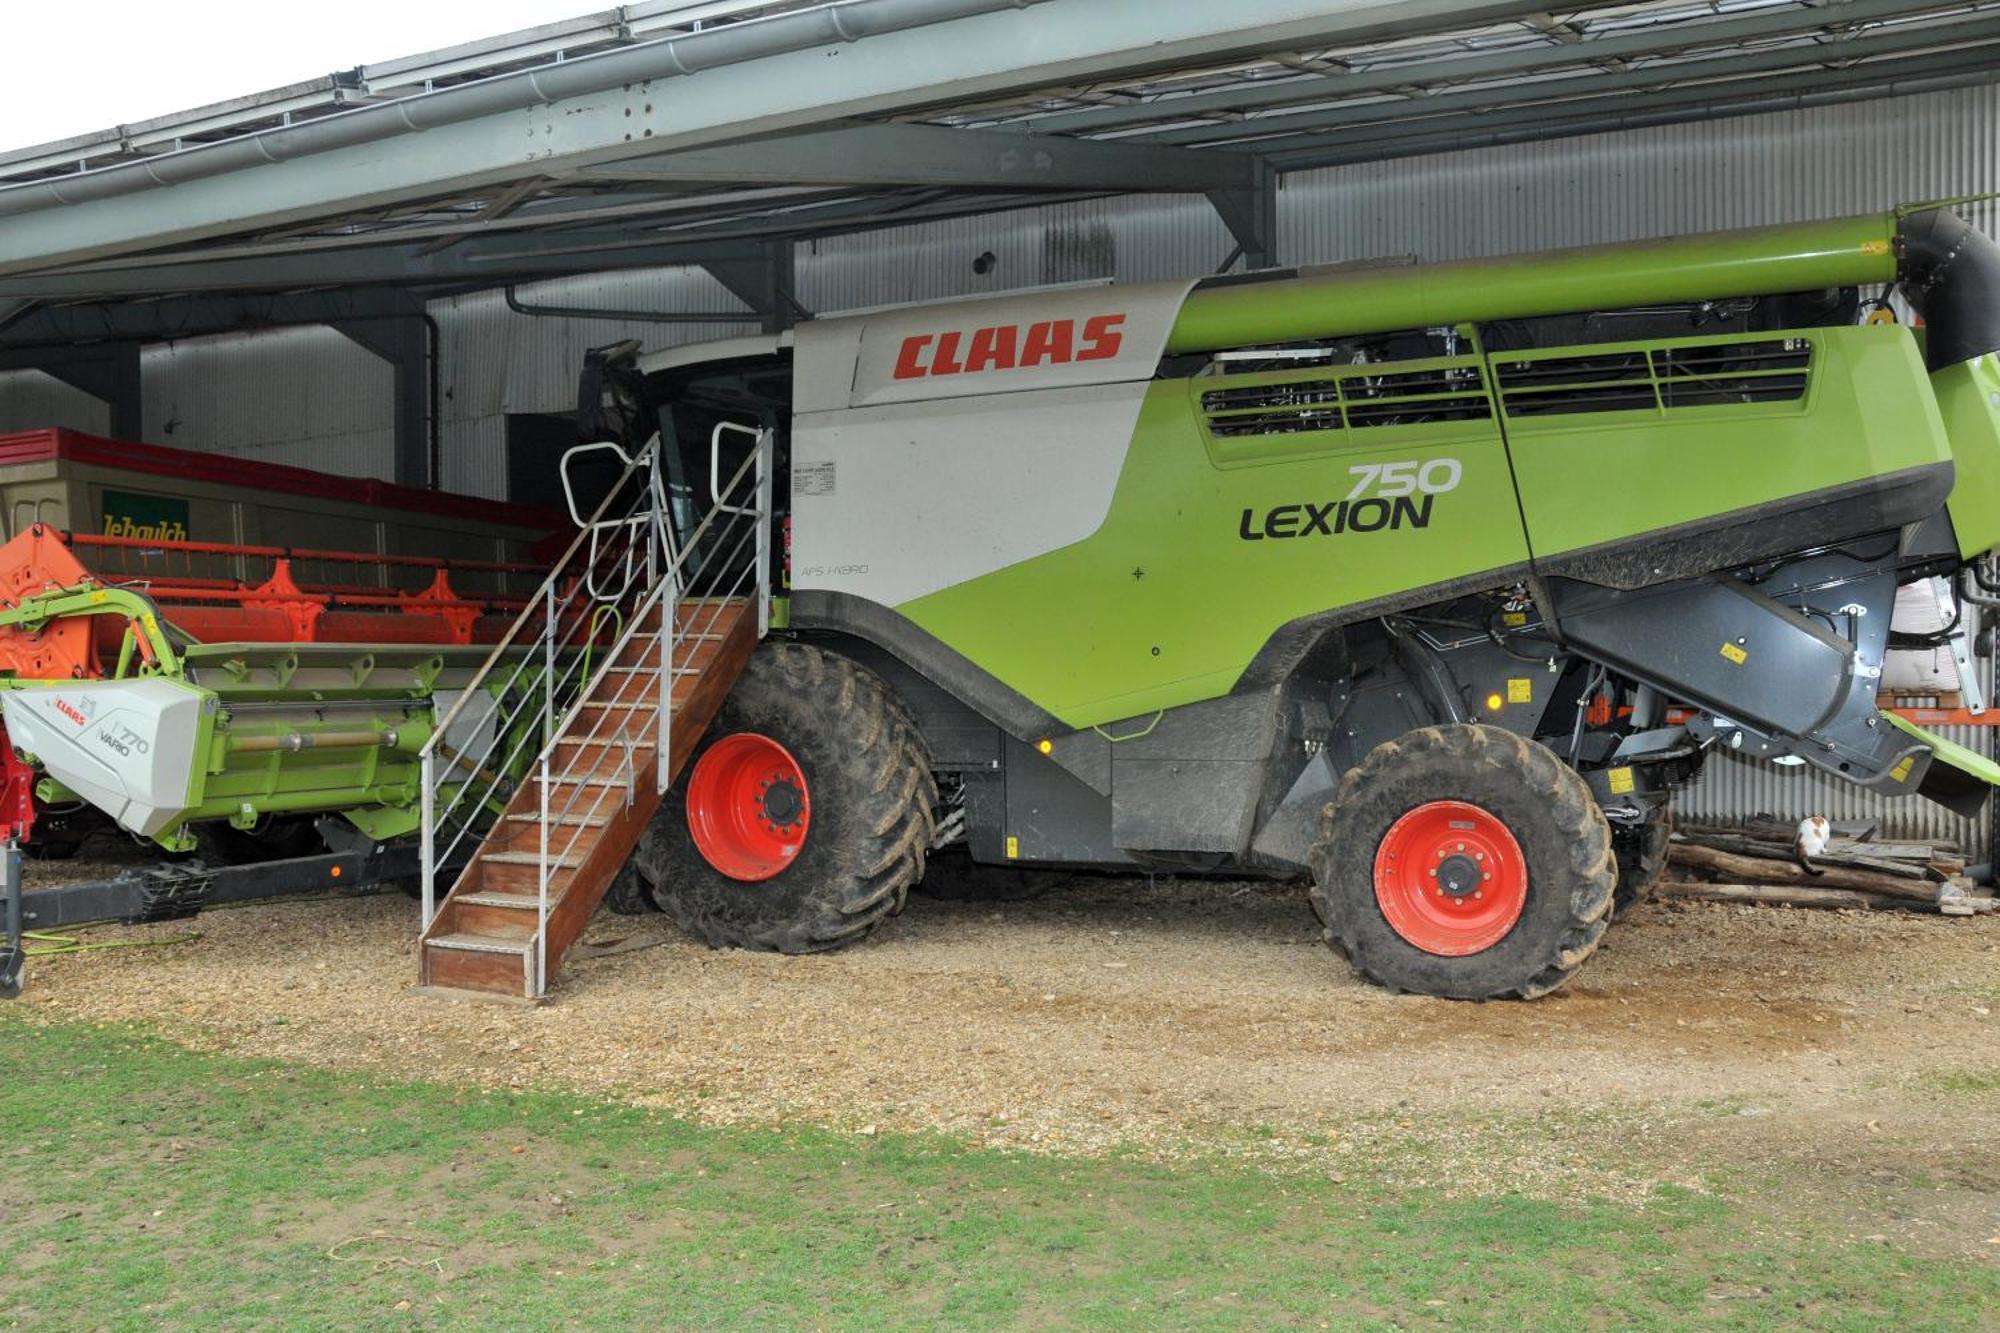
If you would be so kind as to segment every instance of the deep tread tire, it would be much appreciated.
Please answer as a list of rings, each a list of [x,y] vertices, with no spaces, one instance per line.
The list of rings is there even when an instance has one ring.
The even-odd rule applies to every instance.
[[[1583,779],[1546,748],[1501,729],[1477,724],[1423,728],[1378,746],[1344,778],[1322,816],[1321,837],[1309,853],[1314,877],[1310,898],[1330,941],[1364,979],[1395,990],[1459,999],[1534,998],[1567,982],[1594,950],[1606,927],[1616,875],[1609,827]],[[1417,806],[1447,798],[1475,804],[1500,819],[1518,842],[1527,865],[1527,895],[1520,917],[1504,939],[1478,953],[1446,958],[1415,947],[1392,929],[1377,902],[1373,875],[1377,848],[1395,821]]]
[[[1613,842],[1618,878],[1609,919],[1616,923],[1639,904],[1648,900],[1665,873],[1673,825],[1671,804],[1662,804],[1648,820],[1632,829],[1614,831]]]
[[[759,648],[641,840],[635,862],[660,909],[686,930],[715,945],[800,954],[853,944],[903,908],[909,888],[922,877],[934,830],[935,782],[910,716],[880,677],[842,656],[805,644],[772,641]],[[797,858],[770,879],[748,883],[724,876],[701,855],[687,827],[686,780],[704,750],[725,735],[745,730],[764,734],[784,746],[801,765],[811,797],[811,823]]]
[[[640,870],[635,858],[628,861],[613,878],[602,899],[603,906],[615,914],[629,916],[650,914],[658,911],[650,891],[650,886]]]

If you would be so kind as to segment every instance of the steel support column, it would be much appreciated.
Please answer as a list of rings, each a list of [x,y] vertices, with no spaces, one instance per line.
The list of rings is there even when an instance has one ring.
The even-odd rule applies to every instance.
[[[809,314],[795,300],[795,246],[788,239],[764,243],[762,255],[755,259],[712,260],[704,262],[703,267],[727,289],[751,308],[761,320],[765,333],[778,333],[792,326],[797,316]]]
[[[432,393],[433,327],[426,315],[414,313],[407,315],[330,323],[331,327],[361,347],[388,362],[393,369],[394,480],[397,484],[420,487],[437,485],[433,438],[435,406]]]
[[[1268,162],[1257,161],[1253,181],[1248,187],[1206,191],[1207,198],[1232,234],[1245,269],[1252,270],[1276,267],[1279,262],[1277,254],[1277,173]]]

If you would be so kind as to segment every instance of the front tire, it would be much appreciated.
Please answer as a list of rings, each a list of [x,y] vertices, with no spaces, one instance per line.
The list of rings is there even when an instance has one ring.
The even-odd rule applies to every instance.
[[[1593,952],[1604,931],[1616,878],[1610,830],[1585,781],[1546,748],[1504,730],[1477,724],[1424,728],[1378,746],[1343,779],[1310,856],[1314,877],[1311,899],[1330,941],[1365,979],[1396,990],[1460,999],[1533,998],[1563,985]]]
[[[881,678],[844,657],[804,644],[768,642],[753,655],[703,743],[642,837],[635,861],[659,908],[685,929],[713,945],[800,954],[853,944],[902,909],[910,886],[922,877],[932,834],[936,786],[909,717]]]

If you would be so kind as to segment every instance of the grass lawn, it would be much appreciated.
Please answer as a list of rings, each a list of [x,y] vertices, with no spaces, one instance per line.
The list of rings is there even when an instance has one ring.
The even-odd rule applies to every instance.
[[[0,1327],[680,1326],[1539,1327],[1974,1327],[2000,1307],[2000,1269],[1745,1224],[1745,1204],[1666,1190],[1642,1207],[1397,1193],[1353,1170],[1341,1180],[1276,1176],[1224,1162],[1168,1167],[1126,1160],[1079,1161],[994,1153],[939,1139],[702,1128],[638,1108],[559,1094],[488,1094],[191,1053],[142,1031],[48,1025],[0,1012]]]

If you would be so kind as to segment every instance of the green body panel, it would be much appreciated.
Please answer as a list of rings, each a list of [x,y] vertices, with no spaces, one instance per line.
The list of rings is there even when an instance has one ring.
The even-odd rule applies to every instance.
[[[1921,728],[1900,715],[1892,712],[1883,714],[1889,722],[1902,731],[1932,747],[1937,762],[1946,764],[1991,786],[2000,786],[2000,764],[1956,743]]]
[[[1462,581],[1493,586],[1519,577],[1530,558],[1600,546],[1954,459],[1912,334],[1895,326],[1855,326],[1509,353],[1239,375],[1208,373],[1150,384],[1106,520],[1089,538],[903,604],[903,615],[1071,727],[1099,725],[1228,693],[1273,634],[1292,621]],[[1792,400],[1661,405],[1639,409],[1509,417],[1496,401],[1491,418],[1357,426],[1362,413],[1412,405],[1448,406],[1490,398],[1496,368],[1549,358],[1772,341],[1811,347],[1805,392]],[[1385,506],[1391,521],[1372,531],[1307,531],[1312,507],[1394,494],[1413,478],[1449,476],[1456,484],[1427,497],[1418,491]],[[1306,414],[1312,428],[1232,436],[1231,420],[1277,410]],[[1978,468],[2000,469],[2000,440],[1977,439]],[[1777,373],[1752,368],[1708,377],[1731,384]],[[1642,383],[1661,363],[1640,355]],[[1286,390],[1266,400],[1243,391]]]
[[[1682,406],[1508,417],[1507,430],[1530,542],[1538,558],[1578,551],[1908,469],[1951,461],[1953,454],[1910,332],[1889,324],[1804,330],[1784,336],[1812,344],[1806,394],[1798,400]],[[1625,351],[1773,341],[1768,334],[1593,345],[1590,354],[1609,357]],[[1500,366],[1575,356],[1580,349],[1558,348],[1493,356]]]
[[[1895,281],[1895,217],[1878,215],[1434,265],[1382,267],[1201,289],[1191,294],[1169,337],[1168,351],[1178,353],[1476,322]]]
[[[1961,554],[1969,558],[2000,547],[2000,356],[1988,355],[1935,372],[1929,379],[1945,432],[1950,441],[1956,464],[1955,483],[1948,507]]]
[[[1296,618],[1479,573],[1522,566],[1527,556],[1504,450],[1493,422],[1465,422],[1289,434],[1264,440],[1269,456],[1255,456],[1248,441],[1215,441],[1200,423],[1199,395],[1209,389],[1333,373],[1322,370],[1281,375],[1200,377],[1150,385],[1107,518],[1096,534],[1080,542],[900,606],[907,617],[1070,725],[1080,728],[1226,694],[1273,631]],[[1353,468],[1457,458],[1463,474],[1453,492],[1432,496],[1427,527],[1417,527],[1406,509],[1399,526],[1333,535],[1242,537],[1245,511],[1260,534],[1273,509],[1339,502],[1355,488]],[[1303,512],[1279,517],[1276,530],[1305,526]]]

